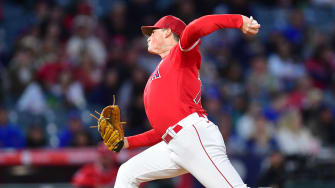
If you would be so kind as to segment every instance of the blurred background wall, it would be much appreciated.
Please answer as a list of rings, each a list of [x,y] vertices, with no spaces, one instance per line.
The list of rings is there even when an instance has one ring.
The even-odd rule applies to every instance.
[[[142,96],[146,81],[160,58],[147,53],[145,40],[140,31],[140,25],[153,25],[162,15],[173,14],[188,23],[203,15],[233,13],[253,16],[262,26],[258,36],[251,38],[245,36],[238,30],[229,29],[216,32],[202,39],[201,51],[202,57],[201,79],[203,84],[202,102],[209,115],[209,119],[218,125],[225,140],[231,161],[248,186],[299,187],[335,187],[335,120],[335,53],[335,2],[331,0],[234,0],[229,1],[211,0],[84,0],[0,0],[0,187],[112,187],[118,165],[141,150],[123,151],[118,155],[109,154],[98,147],[100,140],[96,130],[87,128],[96,123],[88,114],[112,103],[114,93],[122,112],[122,119],[128,122],[125,128],[127,136],[147,131],[150,127],[145,115]],[[192,176],[186,175],[179,178],[152,182],[142,186],[147,188],[154,187],[202,187]]]

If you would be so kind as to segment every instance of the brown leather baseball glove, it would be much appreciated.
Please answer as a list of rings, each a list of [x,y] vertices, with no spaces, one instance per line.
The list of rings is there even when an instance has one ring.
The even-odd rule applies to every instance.
[[[124,143],[124,131],[122,125],[126,122],[121,122],[120,119],[120,108],[116,105],[115,104],[115,98],[113,95],[114,99],[114,104],[112,105],[107,106],[102,110],[101,114],[96,111],[95,111],[100,117],[98,118],[92,114],[89,114],[93,117],[98,120],[98,126],[90,126],[93,127],[98,127],[98,130],[105,144],[108,148],[110,150],[115,152],[119,152],[123,147]]]

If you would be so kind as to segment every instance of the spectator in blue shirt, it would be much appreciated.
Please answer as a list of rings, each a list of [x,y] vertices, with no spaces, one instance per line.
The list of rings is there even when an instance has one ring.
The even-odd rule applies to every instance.
[[[94,143],[93,139],[90,133],[86,130],[82,120],[79,112],[70,112],[68,116],[68,124],[64,128],[59,134],[59,147],[83,147],[93,145]]]
[[[8,112],[6,108],[0,106],[0,148],[18,148],[16,149],[23,148],[25,145],[25,140],[23,132],[16,126],[13,124],[9,122]]]

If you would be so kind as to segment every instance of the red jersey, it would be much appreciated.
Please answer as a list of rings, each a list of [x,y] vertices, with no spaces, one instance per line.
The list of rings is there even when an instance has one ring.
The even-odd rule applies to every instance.
[[[144,133],[134,136],[128,137],[129,148],[141,146],[149,146],[157,143],[161,141],[161,137],[165,132],[167,128],[175,124],[187,116],[194,112],[206,113],[202,107],[201,102],[201,84],[199,72],[201,64],[201,56],[198,48],[200,43],[200,37],[207,35],[221,28],[240,28],[242,25],[242,19],[241,15],[227,15],[212,15],[204,16],[191,22],[185,29],[180,37],[179,43],[171,49],[169,54],[161,60],[147,82],[144,93],[144,102],[146,114],[153,129]]]
[[[88,164],[83,167],[76,172],[72,180],[72,184],[75,186],[80,187],[89,187],[108,186],[113,186],[115,182],[118,169],[119,168],[112,168],[106,171],[102,170],[101,167],[96,164],[91,163],[93,164]]]
[[[145,110],[150,123],[155,130],[157,134],[162,135],[164,134],[167,128],[175,124],[185,117],[194,112],[198,112],[205,113],[205,112],[201,104],[201,84],[199,72],[201,61],[201,56],[197,45],[188,52],[183,52],[178,44],[171,49],[169,54],[159,63],[147,82],[144,92],[144,100]]]

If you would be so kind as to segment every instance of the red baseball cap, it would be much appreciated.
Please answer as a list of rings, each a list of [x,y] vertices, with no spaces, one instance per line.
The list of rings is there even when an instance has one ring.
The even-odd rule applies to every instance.
[[[172,32],[178,35],[179,36],[181,35],[186,26],[186,25],[183,21],[176,17],[171,15],[170,15],[162,17],[158,22],[156,22],[154,26],[142,26],[141,29],[143,34],[147,36],[150,36],[153,30],[156,29],[166,29],[170,28]]]

